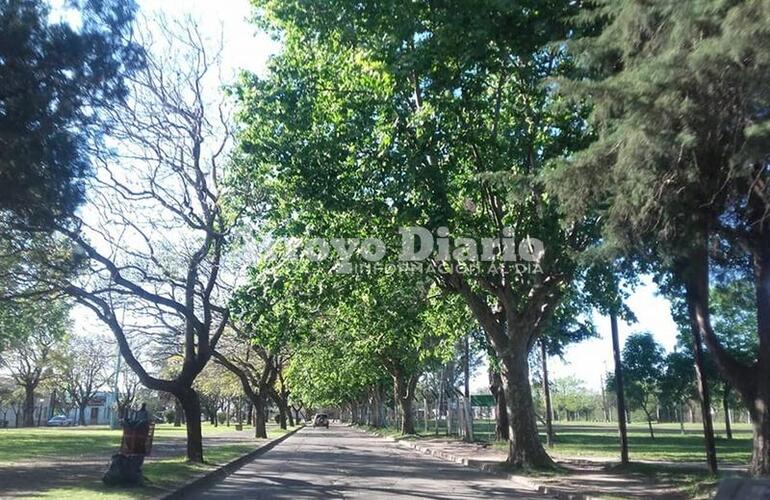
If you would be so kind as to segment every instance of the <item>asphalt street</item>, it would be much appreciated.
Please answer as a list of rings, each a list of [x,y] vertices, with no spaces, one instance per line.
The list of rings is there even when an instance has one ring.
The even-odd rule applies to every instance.
[[[476,470],[421,454],[415,451],[341,425],[333,425],[329,428],[305,428],[226,478],[192,498],[219,499],[247,498],[252,499],[417,499],[479,499],[528,498],[541,500],[545,497],[529,491],[523,490],[507,479],[495,477]]]

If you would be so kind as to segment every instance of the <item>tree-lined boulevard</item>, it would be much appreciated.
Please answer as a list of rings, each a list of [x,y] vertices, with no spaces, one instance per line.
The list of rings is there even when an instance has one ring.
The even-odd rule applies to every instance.
[[[418,440],[433,438],[494,451],[495,466],[515,475],[563,474],[574,489],[588,473],[580,459],[589,455],[622,486],[647,473],[655,494],[708,495],[727,476],[766,478],[770,473],[770,98],[770,3],[766,0],[596,0],[448,1],[250,0],[249,30],[276,43],[263,71],[232,70],[224,63],[233,43],[181,9],[123,1],[0,0],[0,428],[23,442],[23,430],[46,425],[123,427],[123,445],[107,465],[142,484],[140,470],[156,423],[184,431],[185,471],[212,466],[204,430],[224,426],[266,440],[272,427],[318,426],[317,413],[339,421],[325,435],[321,429],[304,429],[211,491],[261,497],[426,495],[439,484],[456,484],[447,498],[502,496],[511,483],[416,457],[341,423]],[[597,391],[576,377],[549,374],[549,359],[568,357],[569,347],[598,336],[597,322],[610,326],[605,348],[614,355]],[[678,334],[668,353],[656,335],[634,324],[662,312],[632,309],[629,299],[638,289],[653,290],[668,303]],[[410,476],[402,488],[371,470]],[[595,435],[603,447],[585,452],[574,445]],[[49,429],[66,442],[80,429]],[[389,469],[382,458],[394,453],[405,463]],[[0,460],[4,468],[25,454],[21,449]],[[338,470],[326,477],[312,456]],[[268,479],[283,471],[294,475],[285,484]],[[481,375],[489,390],[470,389]],[[700,451],[692,455],[695,428]]]

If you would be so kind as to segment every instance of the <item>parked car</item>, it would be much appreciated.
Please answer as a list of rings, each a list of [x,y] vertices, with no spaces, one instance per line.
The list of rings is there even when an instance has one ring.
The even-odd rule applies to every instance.
[[[64,415],[59,415],[53,417],[47,421],[47,426],[60,426],[58,427],[67,426],[71,426],[73,421]]]
[[[324,427],[329,428],[329,420],[327,415],[325,414],[316,414],[313,420],[313,427]]]

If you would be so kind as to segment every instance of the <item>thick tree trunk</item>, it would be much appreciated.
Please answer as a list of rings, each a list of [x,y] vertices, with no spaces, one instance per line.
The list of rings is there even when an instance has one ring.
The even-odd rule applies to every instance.
[[[711,413],[711,404],[710,393],[705,368],[701,336],[697,323],[693,323],[692,336],[694,352],[696,375],[696,380],[700,402],[707,462],[709,470],[712,474],[717,474],[718,467],[713,426],[713,421]]]
[[[277,404],[279,413],[278,417],[278,421],[280,428],[284,430],[287,429],[287,408],[281,403]]]
[[[708,252],[704,243],[694,249],[689,259],[677,269],[677,275],[685,285],[687,307],[691,326],[691,334],[696,373],[696,382],[699,395],[703,425],[707,464],[712,475],[717,473],[717,460],[711,412],[710,394],[704,366],[703,343],[704,336],[708,338],[710,333],[709,306],[709,299]],[[714,352],[717,365],[721,365],[718,353]],[[711,347],[722,347],[711,345]]]
[[[620,350],[619,336],[617,316],[614,312],[610,314],[615,377],[615,382],[618,416],[618,425],[621,453],[621,463],[625,465],[629,463],[628,442],[626,422],[627,416],[624,393],[624,388]]]
[[[295,420],[292,414],[291,409],[288,404],[287,407],[287,412],[288,422],[289,426],[293,427],[296,425]]]
[[[383,417],[383,408],[384,400],[383,389],[379,384],[373,388],[369,413],[369,421],[371,426],[379,428],[384,426]]]
[[[265,408],[264,396],[258,396],[253,403],[255,408],[254,415],[254,420],[255,438],[260,438],[267,439]]]
[[[203,454],[201,423],[201,409],[199,397],[196,391],[190,388],[184,388],[177,393],[176,396],[180,403],[185,416],[187,443],[187,460],[194,463],[204,463]]]
[[[547,352],[545,340],[541,339],[540,343],[542,363],[542,379],[545,404],[545,415],[546,427],[547,445],[552,448],[554,439],[553,433],[552,412],[550,388],[548,375],[547,356]]]
[[[401,425],[400,427],[402,435],[411,435],[415,434],[414,416],[412,410],[414,398],[414,389],[416,385],[417,376],[413,376],[410,380],[405,380],[401,377],[394,376],[394,390],[395,388],[399,414]]]
[[[24,385],[23,424],[24,427],[34,427],[34,412],[35,408],[34,393],[36,387],[31,384]]]
[[[749,410],[752,418],[753,436],[753,449],[751,465],[751,474],[758,476],[763,476],[770,475],[770,379],[767,378],[770,374],[765,373],[765,382],[761,384],[760,390],[755,400],[755,406]]]
[[[511,342],[507,353],[500,357],[504,392],[507,406],[509,425],[509,446],[507,462],[511,467],[551,467],[555,465],[546,452],[539,438],[529,377],[528,352],[526,342]]]
[[[86,405],[84,404],[79,406],[78,411],[78,424],[85,427],[86,423],[85,415],[86,409]]]
[[[724,414],[726,438],[731,441],[733,437],[732,435],[729,400],[730,392],[730,388],[728,383],[724,383],[722,403],[723,403],[723,408]]]
[[[501,375],[490,368],[489,376],[490,380],[490,391],[495,399],[496,407],[496,416],[495,431],[496,439],[501,441],[509,439],[509,432],[508,413],[502,379]]]

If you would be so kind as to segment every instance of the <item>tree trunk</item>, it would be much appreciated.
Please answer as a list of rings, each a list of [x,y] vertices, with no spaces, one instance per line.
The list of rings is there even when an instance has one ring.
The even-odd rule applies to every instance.
[[[723,397],[722,401],[723,405],[724,414],[726,438],[731,441],[733,437],[732,435],[729,400],[730,390],[729,384],[725,382],[724,384]]]
[[[716,474],[718,469],[711,407],[710,393],[705,369],[701,336],[697,324],[694,324],[692,337],[694,349],[695,364],[696,372],[696,380],[700,401],[703,424],[703,428],[706,451],[707,464],[711,473]]]
[[[394,388],[395,388],[399,414],[401,425],[401,435],[415,435],[415,431],[414,418],[412,410],[414,395],[414,389],[416,385],[417,376],[413,376],[408,380],[404,380],[402,377],[394,376]]]
[[[177,397],[175,400],[174,426],[175,427],[181,427],[183,410],[181,402]]]
[[[529,377],[528,352],[526,341],[514,341],[510,345],[507,353],[500,357],[504,392],[507,408],[509,424],[509,448],[506,462],[511,466],[518,468],[523,467],[551,467],[555,465],[548,455],[539,439]]]
[[[679,416],[680,430],[680,434],[684,435],[685,433],[684,418],[684,405],[680,403],[679,410]]]
[[[700,402],[706,451],[707,464],[711,473],[716,474],[718,469],[711,409],[710,393],[704,366],[704,361],[702,341],[705,323],[708,319],[708,255],[705,247],[696,251],[687,265],[693,267],[687,267],[678,274],[685,284],[687,305],[691,326],[691,336],[695,361],[696,379]],[[705,269],[706,276],[701,275]]]
[[[618,327],[617,316],[613,311],[610,315],[615,377],[615,381],[618,415],[618,424],[621,453],[621,464],[629,464],[628,442],[626,422],[627,414],[624,395],[624,389],[620,351],[619,334]]]
[[[287,412],[285,406],[282,404],[277,404],[279,413],[278,418],[280,428],[284,430],[287,429]]]
[[[31,384],[24,385],[23,424],[24,427],[34,427],[34,418],[35,402],[34,397],[35,385]]]
[[[265,406],[264,396],[258,396],[255,401],[253,401],[255,409],[254,414],[254,418],[255,438],[261,438],[266,439],[267,437],[266,427]]]
[[[87,405],[83,404],[79,406],[78,411],[78,424],[82,426],[86,426],[85,413],[86,409],[86,406]]]
[[[286,408],[287,406],[287,412],[288,422],[289,426],[293,427],[296,425],[295,420],[292,414],[291,409],[287,403]]]
[[[652,416],[649,411],[644,410],[644,411],[648,425],[648,429],[650,434],[651,439],[655,440],[654,429],[653,431],[652,420]]]
[[[502,379],[500,374],[493,371],[490,366],[489,378],[490,376],[490,391],[494,397],[496,405],[496,414],[495,433],[497,441],[508,440],[509,434],[508,413]]]
[[[176,396],[180,403],[185,417],[187,441],[187,460],[194,463],[204,463],[203,454],[201,424],[201,409],[199,397],[196,391],[190,388],[185,388],[179,392]]]
[[[464,398],[462,410],[463,414],[464,433],[463,440],[467,442],[473,442],[473,426],[470,401],[470,346],[469,339],[470,335],[466,333],[464,340],[464,361],[463,365],[464,377]]]
[[[753,475],[761,476],[770,474],[770,385],[766,377],[765,382],[760,386],[761,390],[756,398],[756,406],[750,410],[752,418],[753,436],[753,449],[751,465],[751,471]],[[769,375],[765,373],[765,377]]]
[[[547,359],[547,352],[545,340],[541,338],[540,344],[541,348],[542,370],[543,379],[542,379],[545,404],[545,413],[546,429],[547,443],[548,447],[552,447],[554,438],[553,434],[552,413],[551,398],[548,374]]]

